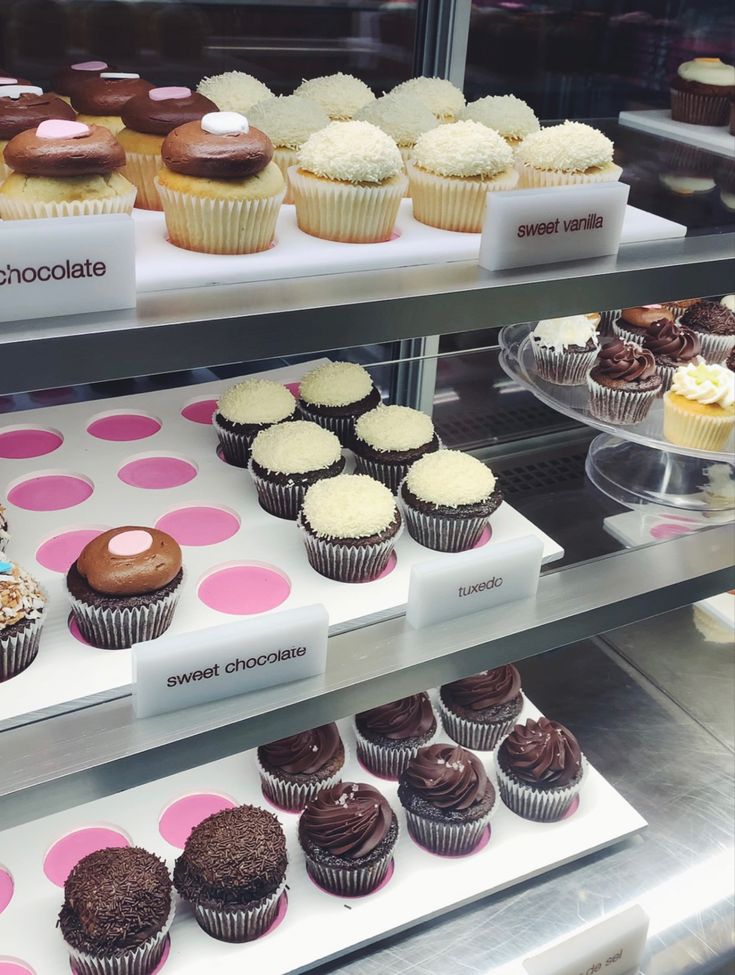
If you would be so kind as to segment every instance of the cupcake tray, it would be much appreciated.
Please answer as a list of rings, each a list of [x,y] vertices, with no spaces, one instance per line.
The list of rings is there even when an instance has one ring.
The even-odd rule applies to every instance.
[[[63,898],[63,880],[80,856],[104,845],[137,844],[163,857],[171,869],[191,828],[207,815],[227,805],[250,802],[276,812],[285,832],[288,846],[287,907],[274,927],[259,940],[239,946],[217,942],[199,929],[187,904],[179,901],[170,936],[170,951],[160,970],[165,975],[231,975],[245,971],[268,975],[304,972],[324,962],[615,843],[646,827],[645,819],[590,765],[575,813],[557,824],[538,824],[521,819],[497,800],[489,840],[470,856],[440,857],[423,850],[409,837],[396,783],[376,778],[355,762],[354,736],[350,719],[338,722],[348,755],[342,779],[367,782],[382,791],[398,816],[400,833],[394,854],[394,871],[382,888],[367,897],[343,898],[322,891],[308,879],[297,837],[298,816],[273,809],[262,796],[253,750],[196,768],[0,833],[0,890],[0,975],[63,975],[69,972],[66,950],[55,923]],[[488,752],[479,754],[495,784],[494,759]],[[520,721],[540,714],[526,699]],[[3,904],[14,887],[14,893],[3,912]],[[26,967],[3,968],[11,961]]]
[[[200,385],[14,413],[0,429],[0,496],[7,506],[11,537],[7,555],[30,571],[50,595],[39,655],[28,669],[0,686],[0,729],[33,712],[36,718],[67,709],[69,702],[104,700],[130,692],[131,651],[93,649],[69,631],[69,604],[64,581],[66,569],[93,533],[123,524],[153,525],[169,531],[183,541],[185,580],[169,634],[210,628],[255,613],[322,603],[328,610],[332,634],[381,618],[400,615],[405,609],[411,565],[438,556],[419,545],[404,531],[396,546],[396,560],[382,578],[366,584],[345,584],[326,579],[310,568],[296,523],[279,519],[261,509],[248,471],[227,465],[218,455],[216,434],[209,422],[218,396],[230,383],[219,381]],[[564,550],[505,502],[491,517],[492,541],[504,541],[532,534],[543,541],[543,562],[561,559]],[[265,372],[260,375],[294,384],[315,362]],[[50,504],[59,510],[37,510]]]
[[[704,126],[675,121],[671,117],[670,109],[656,109],[658,110],[624,111],[619,114],[619,124],[631,128],[707,150],[732,159],[735,154],[735,137],[729,133],[727,126]]]

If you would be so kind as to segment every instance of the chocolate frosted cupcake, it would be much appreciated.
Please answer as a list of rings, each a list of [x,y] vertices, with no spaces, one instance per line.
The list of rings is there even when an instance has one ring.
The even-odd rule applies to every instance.
[[[735,313],[722,303],[713,301],[699,301],[688,308],[681,317],[680,324],[696,333],[701,343],[703,356],[708,363],[721,363],[725,361],[730,352],[735,346]]]
[[[334,894],[342,896],[361,896],[373,892],[388,876],[399,831],[397,818],[384,796],[377,790],[367,784],[341,783],[322,790],[306,807],[299,821],[299,840],[305,856],[307,873],[317,885]]]
[[[380,395],[369,374],[361,365],[349,362],[328,362],[308,372],[300,382],[298,408],[304,418],[315,422],[336,434],[344,446],[350,446],[353,440],[354,424],[357,418],[378,406],[381,402]]]
[[[603,421],[628,425],[640,422],[647,414],[662,386],[662,380],[657,371],[655,360],[652,353],[633,344],[624,343],[617,338],[600,351],[597,361],[587,380],[590,395],[589,408],[592,415]]]
[[[256,750],[263,794],[272,802],[281,808],[293,812],[298,812],[324,788],[339,782],[345,761],[345,749],[336,724],[332,723],[261,746]]]
[[[360,761],[371,773],[387,779],[397,779],[420,748],[431,743],[437,734],[438,725],[428,694],[422,692],[355,715],[355,730],[357,754]]]
[[[408,407],[394,405],[386,406],[381,405],[359,417],[355,424],[355,434],[352,446],[355,454],[357,471],[374,477],[396,493],[410,466],[423,455],[441,449],[431,418],[426,414]]]
[[[0,554],[4,553],[7,547],[10,538],[6,508],[0,503]]]
[[[296,409],[296,400],[288,389],[280,383],[269,380],[249,379],[230,387],[219,399],[212,421],[218,436],[224,459],[233,466],[247,467],[250,459],[250,450],[255,437],[263,430],[283,421],[293,419]]]
[[[106,71],[86,81],[83,85],[76,85],[71,89],[70,98],[72,106],[78,114],[78,120],[87,124],[104,126],[115,136],[125,127],[121,116],[123,108],[132,97],[145,93],[153,88],[152,84],[144,80],[137,73],[115,72]]]
[[[613,324],[613,331],[622,341],[642,345],[652,325],[662,321],[674,322],[675,314],[661,304],[654,304],[632,308],[622,309],[617,319]]]
[[[85,62],[75,62],[64,67],[55,72],[51,79],[51,86],[54,93],[69,103],[72,92],[78,87],[83,86],[91,79],[99,77],[102,73],[113,70],[105,61],[97,60],[90,60]]]
[[[671,83],[671,112],[673,120],[697,125],[726,126],[729,120],[730,99],[735,96],[735,67],[724,63],[718,58],[696,58],[679,65],[676,76]]]
[[[27,571],[0,556],[0,683],[10,679],[29,667],[37,656],[47,597],[40,586]],[[2,525],[8,523],[0,516],[0,534],[2,534]]]
[[[584,383],[595,359],[600,344],[597,330],[600,320],[599,314],[593,313],[539,321],[531,334],[531,344],[537,371],[540,377],[552,383],[563,385],[575,385]]]
[[[258,433],[251,446],[250,472],[257,490],[261,507],[278,517],[295,520],[308,487],[320,480],[337,476],[344,470],[345,462],[338,437],[310,421],[297,421],[277,424]]]
[[[513,726],[523,707],[520,674],[514,665],[505,665],[444,685],[440,689],[439,704],[442,723],[446,732],[452,739],[465,747],[485,751],[492,751]]]
[[[730,371],[735,372],[735,348],[732,349],[726,360],[725,365]]]
[[[74,616],[82,636],[93,646],[109,649],[130,648],[133,644],[157,638],[170,626],[180,593],[183,576],[181,548],[171,536],[157,529],[126,526],[104,532],[89,542],[68,571],[66,582]]]
[[[662,303],[663,307],[670,311],[675,318],[677,318],[684,314],[691,306],[697,304],[702,299],[696,298],[688,298],[686,299],[680,299],[664,302]]]
[[[481,762],[475,755],[459,746],[448,744],[434,744],[420,749],[401,776],[398,797],[406,812],[408,831],[415,841],[432,852],[441,855],[462,855],[472,852],[481,841],[496,805],[496,794]]]
[[[692,331],[665,320],[651,325],[644,340],[644,348],[653,353],[658,371],[662,379],[662,385],[659,391],[660,396],[669,389],[674,373],[679,366],[701,361],[701,345],[698,336]]]
[[[43,121],[50,119],[74,120],[76,116],[73,110],[67,103],[52,95],[43,93],[41,88],[17,84],[5,85],[0,77],[0,182],[11,172],[4,162],[4,151],[9,141],[17,135],[29,128],[34,128]]]
[[[524,724],[517,725],[501,744],[497,754],[497,772],[501,798],[511,810],[524,818],[538,822],[554,822],[562,819],[568,812],[580,792],[586,769],[586,762],[574,735],[560,723],[541,717],[537,721],[530,719]]]
[[[165,862],[140,847],[101,849],[86,856],[77,863],[64,884],[65,899],[59,917],[59,927],[70,954],[74,972],[78,975],[150,975],[161,961],[175,910],[171,880]]]
[[[189,902],[199,925],[206,933],[219,940],[234,943],[251,941],[266,933],[276,918],[280,899],[284,891],[288,861],[285,836],[277,818],[262,808],[249,805],[243,805],[216,813],[203,821],[192,830],[181,855],[175,862],[174,885],[183,898]]]

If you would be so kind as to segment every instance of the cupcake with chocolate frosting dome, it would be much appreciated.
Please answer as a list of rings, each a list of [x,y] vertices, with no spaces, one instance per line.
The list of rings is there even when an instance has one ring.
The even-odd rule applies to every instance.
[[[298,162],[298,152],[309,137],[329,124],[330,118],[318,102],[304,96],[295,95],[267,97],[257,103],[248,113],[249,120],[269,137],[274,147],[273,161],[279,166],[287,184],[287,189],[284,203],[293,204],[293,196],[288,180],[288,170]]]
[[[381,405],[357,418],[353,446],[357,470],[379,480],[395,494],[412,464],[425,454],[439,450],[440,443],[431,418],[423,412],[399,405]]]
[[[617,338],[601,349],[596,362],[587,379],[590,396],[589,409],[592,415],[603,421],[628,425],[640,422],[646,416],[662,387],[662,379],[658,372],[652,352],[637,345],[623,342]]]
[[[299,412],[304,418],[315,422],[336,434],[344,446],[351,446],[355,421],[361,415],[377,407],[381,401],[380,394],[367,370],[359,364],[348,362],[327,362],[309,371],[300,381],[298,406]]]
[[[83,62],[74,62],[56,71],[51,77],[51,88],[54,93],[70,104],[71,95],[75,88],[85,85],[88,80],[99,77],[102,73],[115,70],[107,62],[100,60],[90,60]]]
[[[296,88],[294,94],[306,97],[318,103],[331,119],[343,121],[353,119],[358,111],[375,99],[374,93],[364,82],[352,75],[339,72],[334,74],[305,80]]]
[[[213,102],[220,111],[237,113],[247,115],[257,103],[273,95],[271,90],[264,84],[252,75],[239,71],[230,71],[216,75],[205,77],[196,88],[198,92]]]
[[[71,93],[71,103],[78,116],[78,120],[90,125],[100,125],[109,129],[116,136],[125,126],[121,117],[123,108],[132,97],[145,93],[154,87],[151,83],[142,79],[138,73],[105,71],[81,84],[73,87]]]
[[[0,683],[9,680],[29,667],[37,657],[47,601],[47,596],[37,581],[24,569],[0,555]],[[0,537],[7,539],[7,524],[0,510]]]
[[[498,132],[513,149],[520,144],[524,138],[540,129],[538,118],[527,103],[512,95],[494,95],[486,96],[470,103],[461,110],[458,116],[459,120],[470,120],[478,122]]]
[[[261,746],[257,749],[257,759],[263,793],[274,805],[291,812],[300,812],[321,790],[340,781],[345,759],[345,749],[336,724],[331,723]]]
[[[654,304],[622,309],[613,324],[613,332],[624,342],[642,344],[654,324],[664,321],[673,322],[675,318],[674,313],[661,304]]]
[[[227,389],[219,398],[212,422],[218,436],[224,459],[234,466],[247,467],[250,459],[251,445],[258,434],[269,427],[295,418],[296,401],[292,393],[280,383],[271,380],[247,379]]]
[[[443,685],[440,689],[439,706],[443,726],[447,734],[460,745],[475,750],[492,751],[513,726],[523,707],[520,673],[512,663]]]
[[[563,124],[547,127],[527,136],[516,150],[515,159],[523,187],[537,187],[617,181],[622,173],[622,168],[613,162],[613,143],[600,131],[586,124],[567,120]]]
[[[410,79],[392,88],[391,94],[404,93],[409,93],[420,99],[440,123],[454,122],[459,116],[465,104],[465,98],[461,90],[447,79],[423,76]]]
[[[12,171],[4,164],[4,152],[10,139],[28,129],[37,127],[40,123],[49,119],[75,120],[76,116],[72,108],[65,102],[53,95],[43,93],[42,89],[35,86],[27,85],[4,83],[6,79],[0,78],[0,183]]]
[[[702,354],[708,363],[723,363],[735,345],[735,313],[726,305],[720,302],[703,300],[695,303],[685,310],[680,319],[680,324],[696,333],[702,345]]]
[[[429,744],[435,739],[438,731],[438,724],[427,692],[422,692],[357,714],[354,718],[357,753],[360,762],[372,773],[385,779],[398,779],[401,773],[420,748]]]
[[[675,372],[681,366],[704,361],[701,356],[701,344],[697,335],[689,329],[681,327],[672,321],[664,320],[651,325],[643,342],[644,348],[653,353],[658,371],[662,378],[661,395],[669,389]]]

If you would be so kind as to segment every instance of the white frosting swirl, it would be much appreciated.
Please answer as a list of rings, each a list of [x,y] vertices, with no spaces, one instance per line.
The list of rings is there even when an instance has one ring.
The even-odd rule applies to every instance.
[[[571,345],[585,347],[591,339],[596,347],[600,346],[597,331],[598,316],[575,315],[539,321],[532,334],[532,341],[543,348],[552,349],[557,352],[561,352]]]
[[[314,533],[321,538],[351,539],[368,537],[384,530],[394,521],[397,512],[395,499],[388,488],[367,475],[342,475],[322,480],[307,489],[302,508],[303,515]]]
[[[690,61],[682,63],[677,70],[678,76],[686,81],[709,85],[725,87],[735,86],[735,67],[722,62],[720,58],[696,58]]]
[[[409,491],[420,499],[429,503],[451,507],[476,503],[486,500],[494,492],[496,480],[490,469],[480,461],[471,455],[455,450],[442,450],[425,455],[412,465],[407,474],[406,485]]]
[[[703,363],[680,366],[674,373],[671,388],[671,392],[703,405],[716,405],[727,410],[732,409],[735,404],[735,373],[718,364]]]
[[[299,154],[299,165],[304,170],[327,179],[356,183],[381,183],[401,173],[403,166],[401,154],[395,142],[379,128],[364,121],[333,121],[325,128],[312,134],[301,147]]]

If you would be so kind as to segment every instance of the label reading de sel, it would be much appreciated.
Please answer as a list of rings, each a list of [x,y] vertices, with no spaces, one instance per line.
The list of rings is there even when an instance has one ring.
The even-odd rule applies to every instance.
[[[273,685],[290,682],[323,673],[326,666],[329,615],[322,604],[268,614],[264,616],[182,634],[168,635],[133,646],[133,692],[136,717],[146,717],[242,694]]]
[[[629,190],[629,186],[618,181],[598,184],[493,192],[487,194],[487,208],[480,248],[479,264],[489,270],[540,265],[616,254],[619,247]]]
[[[413,565],[411,569],[406,617],[411,627],[420,628],[449,619],[480,611],[502,604],[534,596],[537,589],[544,544],[536,536],[528,535],[514,540],[494,544],[490,543],[480,549],[444,555]]]
[[[106,215],[30,220],[0,221],[0,322],[134,307],[136,302],[133,218],[124,214]]]

